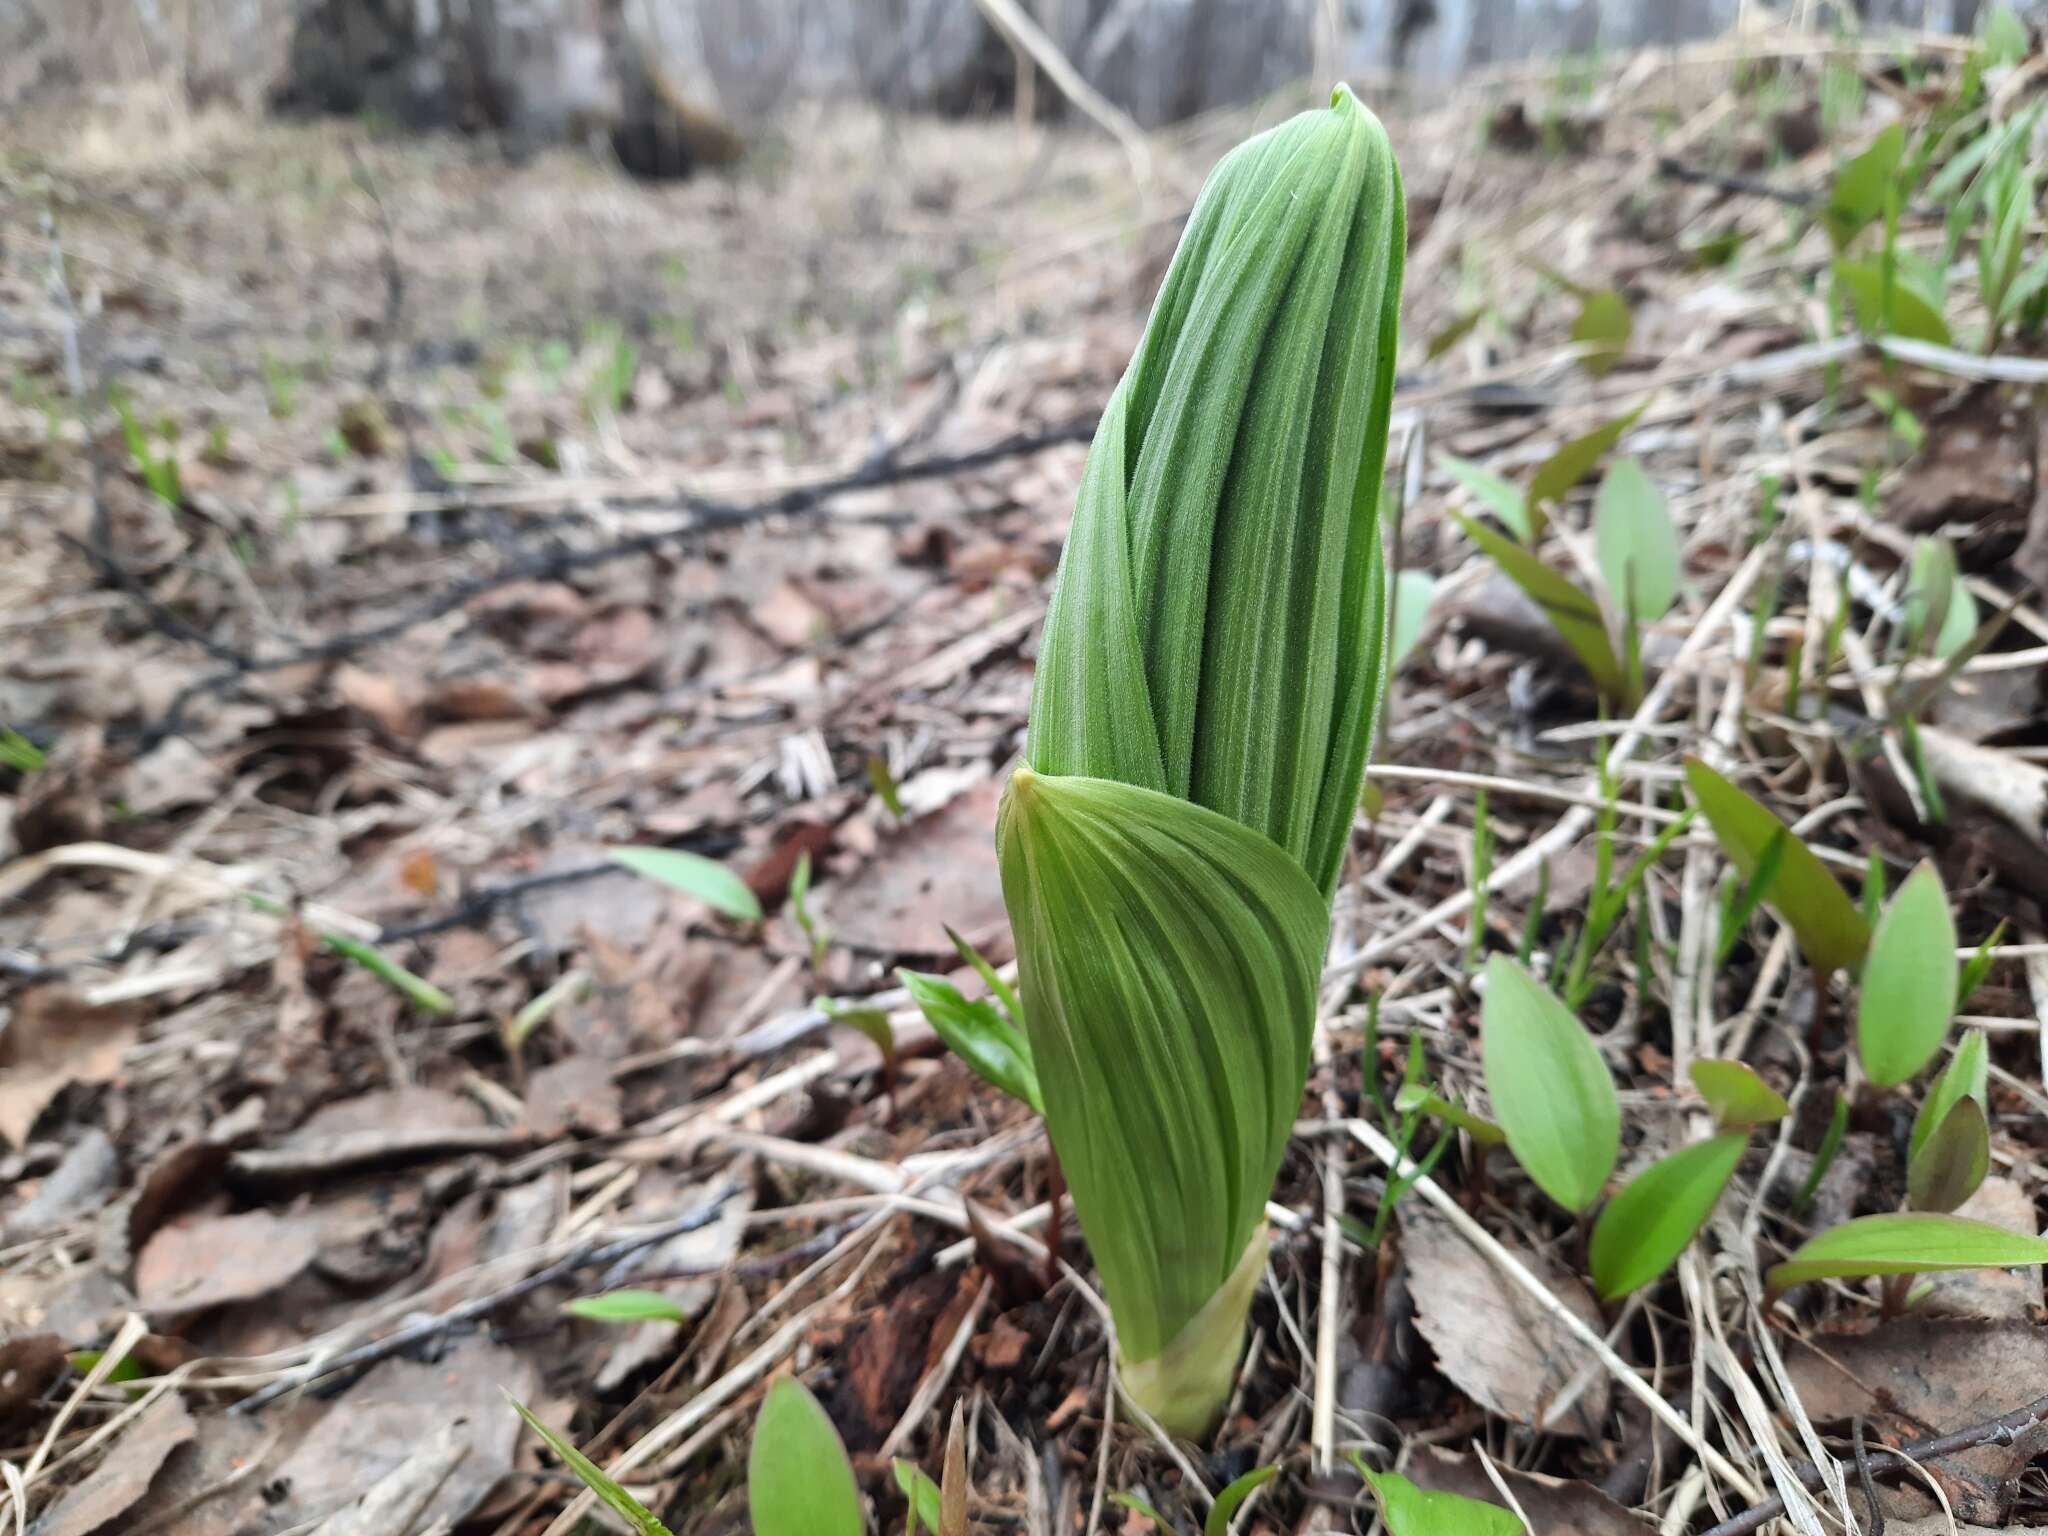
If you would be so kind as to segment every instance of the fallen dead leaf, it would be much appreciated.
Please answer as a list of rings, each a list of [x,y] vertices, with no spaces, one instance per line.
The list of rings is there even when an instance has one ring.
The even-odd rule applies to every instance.
[[[118,1074],[123,1056],[137,1036],[135,1011],[120,1005],[93,1007],[62,986],[40,986],[22,992],[10,1024],[0,1035],[0,1134],[18,1148],[24,1146],[35,1121],[64,1088],[74,1083],[99,1084],[109,1082]]]
[[[277,1480],[289,1493],[266,1516],[275,1530],[333,1517],[395,1471],[442,1430],[456,1426],[468,1439],[469,1451],[414,1521],[418,1529],[440,1520],[458,1524],[512,1466],[521,1423],[505,1405],[505,1394],[529,1402],[539,1383],[534,1366],[508,1349],[472,1339],[432,1365],[397,1358],[381,1363],[337,1401],[277,1469]]]
[[[25,1422],[36,1412],[42,1396],[67,1368],[67,1355],[63,1340],[53,1334],[26,1334],[0,1343],[0,1432],[10,1431]]]
[[[160,1397],[114,1442],[93,1472],[68,1491],[37,1527],[38,1536],[89,1536],[139,1503],[172,1452],[195,1437],[195,1424],[179,1393],[173,1390]]]
[[[87,1130],[35,1190],[34,1195],[0,1223],[0,1239],[16,1241],[54,1229],[96,1207],[113,1186],[119,1172],[119,1160],[111,1140],[96,1126]]]
[[[1591,1484],[1497,1466],[1502,1478],[1537,1532],[1570,1532],[1575,1536],[1638,1536],[1656,1529],[1655,1522],[1626,1510]],[[1423,1489],[1452,1493],[1500,1507],[1508,1507],[1477,1456],[1452,1452],[1427,1444],[1408,1463],[1405,1474]]]
[[[1982,1322],[1916,1317],[1895,1320],[1868,1334],[1822,1334],[1787,1352],[1790,1378],[1805,1410],[1818,1423],[1841,1423],[1863,1414],[1895,1441],[1950,1432],[1995,1418],[2037,1398],[2048,1375],[2048,1332],[2027,1321]],[[2032,1459],[2048,1450],[2048,1424],[2027,1431],[2008,1446],[1987,1445],[1943,1460],[1940,1474],[1958,1518],[2000,1525],[2011,1512],[2018,1478]]]
[[[1884,503],[1887,517],[1913,532],[1930,533],[1948,524],[1986,521],[2019,528],[2035,493],[2034,433],[2030,409],[1994,385],[1983,385],[1954,404],[1925,418],[1925,444],[1900,472]]]
[[[572,1132],[601,1136],[619,1131],[623,1124],[620,1091],[606,1062],[594,1056],[574,1055],[536,1071],[527,1084],[526,1107],[528,1121],[535,1135],[545,1141]]]
[[[205,1216],[169,1224],[156,1233],[138,1257],[135,1276],[138,1301],[145,1311],[156,1314],[181,1314],[262,1296],[290,1282],[314,1260],[319,1248],[319,1223],[311,1218],[279,1216],[258,1210],[235,1215]]]
[[[1006,940],[1008,926],[991,830],[1000,796],[1000,783],[988,778],[882,844],[878,856],[852,878],[840,881],[835,933],[840,942],[887,955],[950,955],[953,950],[944,930],[948,924],[977,947],[987,950]]]
[[[1584,1347],[1446,1224],[1419,1211],[1402,1210],[1403,1247],[1416,1308],[1416,1328],[1434,1349],[1441,1372],[1468,1397],[1494,1413],[1533,1425],[1584,1366],[1593,1365],[1594,1374],[1569,1411],[1550,1427],[1555,1432],[1597,1437],[1607,1419],[1611,1383]],[[1605,1328],[1597,1303],[1582,1282],[1566,1269],[1509,1242],[1505,1245],[1570,1309],[1597,1332]]]
[[[334,680],[338,695],[345,704],[365,716],[395,742],[409,742],[419,733],[423,720],[424,690],[416,680],[370,673],[352,665],[344,665],[338,669]]]

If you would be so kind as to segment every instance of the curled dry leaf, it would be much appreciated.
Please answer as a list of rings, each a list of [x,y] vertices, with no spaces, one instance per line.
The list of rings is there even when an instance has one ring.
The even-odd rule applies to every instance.
[[[1537,1532],[1569,1532],[1576,1536],[1639,1536],[1656,1529],[1654,1522],[1627,1510],[1589,1483],[1499,1467],[1496,1468]],[[1408,1464],[1409,1477],[1421,1488],[1455,1494],[1496,1505],[1504,1504],[1500,1494],[1476,1455],[1456,1453],[1434,1445],[1421,1447]]]
[[[91,1536],[141,1502],[171,1453],[194,1438],[196,1425],[179,1392],[171,1391],[158,1398],[110,1447],[94,1471],[68,1491],[37,1527],[38,1536]]]
[[[100,1084],[112,1080],[119,1071],[123,1055],[136,1038],[137,1018],[131,1009],[121,1006],[94,1007],[62,986],[40,986],[20,994],[11,1021],[0,1035],[0,1136],[18,1148],[24,1146],[37,1119],[62,1090],[73,1083]]]
[[[202,1216],[169,1224],[156,1232],[137,1259],[135,1278],[138,1301],[151,1314],[183,1314],[262,1296],[285,1285],[313,1262],[319,1251],[320,1223],[311,1217],[280,1217],[262,1209],[235,1215]]]

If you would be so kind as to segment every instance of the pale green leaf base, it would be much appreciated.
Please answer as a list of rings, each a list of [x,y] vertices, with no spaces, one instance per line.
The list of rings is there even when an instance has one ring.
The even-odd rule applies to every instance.
[[[1121,1382],[1132,1400],[1170,1434],[1183,1439],[1201,1440],[1214,1428],[1223,1411],[1244,1346],[1249,1308],[1264,1268],[1269,1245],[1268,1231],[1261,1225],[1223,1286],[1157,1356],[1143,1361],[1120,1360]]]

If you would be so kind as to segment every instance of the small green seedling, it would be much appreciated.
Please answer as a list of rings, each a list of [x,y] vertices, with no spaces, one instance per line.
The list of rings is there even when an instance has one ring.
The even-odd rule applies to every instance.
[[[1238,1478],[1218,1492],[1203,1524],[1203,1536],[1227,1536],[1231,1521],[1247,1498],[1255,1491],[1276,1476],[1280,1469],[1276,1464],[1255,1469]],[[1146,1517],[1156,1526],[1161,1536],[1174,1536],[1175,1524],[1138,1494],[1125,1491],[1110,1494],[1111,1500]]]
[[[758,1416],[748,1466],[749,1505],[755,1536],[862,1536],[863,1518],[858,1486],[842,1440],[821,1405],[806,1387],[793,1377],[782,1377],[770,1387]]]
[[[1908,646],[1946,660],[1964,649],[1978,629],[1979,615],[1975,600],[1960,579],[1954,548],[1945,538],[1924,538],[1916,542],[1906,590],[1905,631]]]
[[[1744,1062],[1724,1059],[1704,1058],[1693,1061],[1689,1074],[1696,1089],[1700,1092],[1720,1129],[1745,1131],[1782,1119],[1789,1111],[1789,1103]]]
[[[1768,895],[1782,865],[1791,836],[1789,829],[1781,828],[1767,842],[1753,874],[1746,879],[1732,871],[1721,916],[1715,963],[1716,972],[1725,967],[1756,911]]]
[[[1990,934],[1983,940],[1964,966],[1958,981],[1956,1009],[1960,1012],[1987,978],[1998,957],[1996,953],[2006,931],[2007,923],[2002,918]]]
[[[807,849],[800,852],[789,886],[789,901],[794,919],[809,942],[811,965],[814,976],[822,980],[826,956],[829,948],[830,934],[810,912],[808,902],[812,873],[811,853]]]
[[[398,991],[423,1012],[440,1016],[453,1015],[457,1010],[454,1000],[432,983],[414,974],[367,942],[323,929],[309,928],[312,937],[324,947],[368,971]],[[254,909],[279,917],[288,915],[288,909],[281,903],[255,893],[243,892],[243,900]]]
[[[1610,1071],[1588,1032],[1565,1004],[1514,961],[1498,953],[1488,959],[1481,1025],[1485,1078],[1490,1105],[1514,1156],[1538,1187],[1570,1212],[1583,1213],[1597,1200],[1617,1160],[1620,1142],[1620,1106]]]
[[[1937,1273],[1980,1268],[2006,1268],[2048,1263],[2048,1240],[1980,1221],[1930,1212],[1905,1212],[1859,1217],[1815,1236],[1766,1274],[1766,1288],[1772,1298],[1810,1280]]]
[[[1598,691],[1609,699],[1628,703],[1630,678],[1623,661],[1616,654],[1598,600],[1528,550],[1482,524],[1454,513],[1458,525],[1502,570],[1537,605],[1585,669]]]
[[[1531,521],[1527,501],[1522,491],[1511,482],[1478,464],[1445,452],[1436,454],[1437,465],[1449,474],[1485,509],[1491,512],[1523,545],[1532,543],[1537,531]]]
[[[1436,578],[1421,570],[1403,570],[1396,577],[1390,619],[1390,637],[1388,651],[1390,672],[1398,670],[1420,641],[1437,588]]]
[[[892,1472],[908,1507],[905,1536],[914,1536],[919,1524],[931,1536],[942,1536],[943,1507],[941,1487],[923,1471],[908,1461],[899,1458],[892,1461]]]
[[[1945,1121],[1958,1104],[1967,1099],[1974,1099],[1980,1106],[1988,1104],[1988,1049],[1986,1036],[1980,1029],[1967,1032],[1932,1086],[1916,1117],[1909,1140],[1909,1160],[1916,1158],[1936,1127]]]
[[[875,754],[867,758],[866,771],[870,784],[888,811],[900,821],[904,818],[905,812],[898,783],[883,755]]]
[[[944,977],[900,968],[897,974],[943,1043],[985,1082],[1043,1114],[1043,1101],[1028,1039],[1016,1020],[1022,1015],[1008,986],[992,994],[1000,999],[1001,1007],[987,999],[968,999]]]
[[[1863,229],[1884,215],[1887,197],[1896,179],[1906,148],[1906,131],[1902,123],[1889,124],[1864,151],[1844,164],[1837,175],[1820,220],[1838,252],[1846,248]]]
[[[668,1297],[657,1292],[638,1289],[623,1289],[571,1300],[563,1304],[564,1313],[585,1320],[622,1324],[655,1321],[681,1323],[690,1315]]]
[[[1352,1460],[1375,1496],[1390,1536],[1526,1536],[1522,1521],[1507,1509],[1450,1492],[1426,1491],[1394,1472],[1375,1473],[1357,1452],[1351,1452]]]
[[[1685,770],[1689,787],[1729,860],[1745,880],[1753,880],[1774,840],[1783,837],[1781,861],[1765,901],[1791,928],[1807,961],[1822,975],[1857,965],[1871,941],[1864,917],[1820,859],[1766,807],[1696,757],[1686,759]]]
[[[1433,362],[1442,357],[1473,331],[1489,312],[1483,305],[1469,310],[1430,337],[1426,351],[1426,361]]]
[[[726,916],[745,922],[759,921],[763,916],[759,900],[743,879],[715,860],[689,851],[654,847],[624,846],[607,850],[612,861],[627,869],[697,899]]]
[[[1828,1128],[1816,1153],[1807,1176],[1791,1205],[1794,1218],[1802,1218],[1811,1207],[1816,1194],[1843,1145],[1850,1120],[1851,1102],[1847,1095],[1837,1090]]]
[[[112,398],[132,464],[151,492],[164,506],[175,509],[183,504],[183,490],[174,448],[175,428],[168,418],[160,424],[156,435],[167,445],[161,452],[152,444],[152,435],[137,418],[126,396],[117,392]]]
[[[580,1451],[542,1422],[517,1400],[511,1400],[513,1408],[549,1449],[602,1503],[623,1519],[636,1536],[673,1536],[660,1519]],[[857,1526],[849,1536],[859,1536]]]
[[[24,775],[40,771],[48,761],[47,754],[24,735],[11,727],[0,727],[0,766]]]
[[[1856,1045],[1867,1076],[1879,1088],[1895,1087],[1920,1071],[1939,1049],[1954,1012],[1957,982],[1955,929],[1942,883],[1931,863],[1924,863],[1908,877],[1886,908],[1871,939],[1859,990],[1856,1018]]]

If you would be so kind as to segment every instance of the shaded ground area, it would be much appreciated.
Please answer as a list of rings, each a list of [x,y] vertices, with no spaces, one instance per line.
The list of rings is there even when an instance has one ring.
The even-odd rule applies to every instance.
[[[1391,117],[1411,196],[1410,275],[1394,449],[1402,568],[1436,578],[1390,705],[1339,913],[1317,1059],[1249,1359],[1216,1446],[1189,1457],[1105,1424],[1105,1337],[1078,1287],[1043,1285],[1046,1149],[1037,1124],[940,1051],[893,970],[962,971],[945,929],[1010,960],[990,838],[1000,778],[1020,746],[1036,633],[1095,414],[1116,382],[1205,166],[1292,100],[1157,139],[1158,179],[1140,193],[1115,146],[1083,135],[816,110],[740,175],[649,189],[566,152],[511,165],[492,147],[135,110],[32,125],[4,160],[0,578],[0,1440],[47,1532],[305,1530],[386,1479],[461,1456],[409,1527],[565,1533],[575,1492],[502,1407],[503,1387],[611,1465],[680,1531],[739,1528],[747,1425],[768,1379],[795,1369],[831,1408],[885,1529],[904,1515],[889,1459],[937,1467],[942,1424],[966,1403],[978,1521],[1067,1533],[1130,1487],[1198,1524],[1196,1491],[1278,1461],[1247,1527],[1369,1530],[1374,1516],[1329,1452],[1371,1447],[1422,1483],[1520,1500],[1540,1530],[1705,1529],[1859,1414],[1895,1443],[1989,1419],[2040,1394],[2039,1278],[1958,1281],[1906,1331],[1872,1331],[1860,1291],[1803,1298],[1760,1366],[1754,1275],[1804,1236],[1784,1197],[1819,1147],[1847,1053],[1776,918],[1759,915],[1716,965],[1698,963],[1720,864],[1702,833],[1660,857],[1581,1009],[1621,1082],[1631,1171],[1688,1137],[1692,1059],[1739,1056],[1794,1101],[1678,1278],[1604,1310],[1582,1280],[1581,1235],[1502,1159],[1487,1179],[1462,1147],[1369,1251],[1385,1170],[1353,1131],[1418,1037],[1434,1082],[1465,1098],[1479,1085],[1470,953],[1569,957],[1596,881],[1602,799],[1624,863],[1671,820],[1682,752],[1714,753],[1844,871],[1939,864],[1966,948],[2008,925],[1968,1015],[1990,1033],[1995,1164],[1983,1213],[2037,1232],[2044,845],[2040,673],[2038,341],[2007,337],[2005,381],[1961,350],[1891,357],[1828,335],[1828,243],[1806,205],[1887,121],[1941,112],[1967,45],[1850,48],[1779,36],[1502,80]],[[1520,484],[1563,443],[1641,406],[1618,448],[1646,465],[1682,534],[1681,598],[1642,641],[1648,684],[1608,797],[1594,766],[1616,737],[1575,653],[1449,516],[1486,505],[1442,451]],[[1953,668],[1893,654],[1903,572],[1928,534],[1944,535],[1995,636]],[[1812,1224],[1897,1204],[1908,1106],[1866,1102]],[[695,850],[740,872],[768,916],[743,924],[609,863],[621,843]],[[2042,1506],[2027,1438],[1942,1475],[1958,1511],[1991,1525]],[[1475,1249],[1445,1207],[1470,1213],[1620,1356],[1603,1364]],[[1597,472],[1551,509],[1550,564],[1592,585]],[[688,1321],[573,1321],[563,1301],[628,1285],[666,1292]],[[889,1010],[901,1058],[888,1093],[875,1047],[816,997]],[[2020,112],[2042,76],[2038,53],[2000,73],[1993,122]],[[1497,887],[1470,931],[1479,794]],[[1614,292],[1627,333],[1584,329],[1585,293]],[[1950,287],[1957,347],[1981,332],[1981,303]],[[1907,248],[1938,251],[1942,224],[1907,211]],[[86,1378],[111,1343],[140,1376]]]

